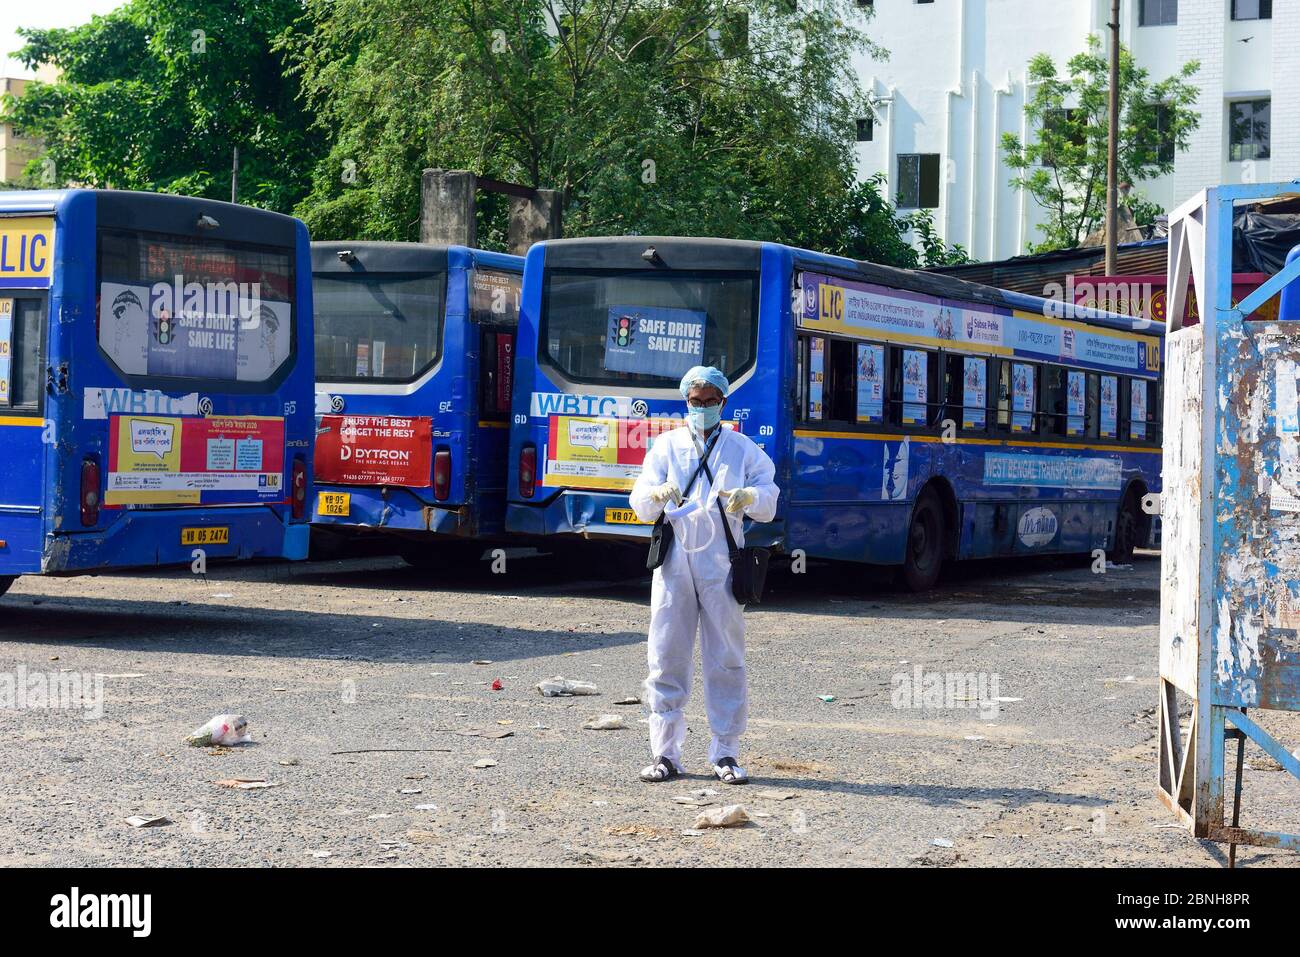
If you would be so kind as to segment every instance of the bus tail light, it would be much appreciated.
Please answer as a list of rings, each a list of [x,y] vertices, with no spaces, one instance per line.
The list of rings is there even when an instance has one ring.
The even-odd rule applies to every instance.
[[[301,457],[295,457],[293,462],[292,477],[292,518],[297,519],[303,519],[306,510],[307,484],[307,472],[305,462]]]
[[[440,501],[445,501],[449,495],[451,480],[451,468],[452,462],[450,449],[441,448],[435,453],[433,467],[433,486],[435,498]]]
[[[536,463],[536,446],[532,443],[526,443],[521,448],[519,458],[518,478],[520,495],[524,498],[532,498],[535,491]]]
[[[80,488],[80,520],[83,528],[98,525],[101,500],[100,493],[100,482],[101,476],[99,464],[94,458],[88,457],[83,460],[81,469]]]

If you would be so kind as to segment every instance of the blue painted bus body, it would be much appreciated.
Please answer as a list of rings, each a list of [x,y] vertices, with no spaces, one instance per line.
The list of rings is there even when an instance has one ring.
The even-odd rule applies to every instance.
[[[27,354],[1,370],[6,377],[26,377],[28,386],[24,408],[0,407],[0,575],[69,574],[124,567],[192,563],[196,545],[182,542],[182,529],[205,529],[201,544],[207,559],[304,558],[310,530],[306,517],[294,518],[291,499],[295,464],[305,484],[313,434],[311,296],[307,232],[302,222],[274,213],[183,197],[86,190],[0,192],[0,231],[5,232],[3,258],[14,235],[28,228],[49,233],[49,267],[41,277],[22,276],[12,262],[0,263],[0,297],[27,311],[26,329],[11,336],[29,336]],[[204,241],[269,248],[270,236],[288,269],[293,298],[278,315],[291,315],[290,352],[266,385],[163,376],[148,369],[125,375],[108,357],[99,338],[99,226],[135,237],[134,231],[201,249]],[[263,492],[224,491],[219,475],[208,492],[156,492],[153,500],[113,504],[131,493],[107,494],[113,429],[130,429],[133,415],[166,420],[168,450],[180,445],[186,431],[219,422],[284,436],[283,470],[261,477]],[[226,529],[226,542],[206,540],[212,529]],[[165,469],[170,453],[158,452],[159,469]],[[83,510],[85,492],[93,492],[92,509]],[[199,216],[208,216],[213,225],[198,229]],[[167,502],[168,497],[199,501]]]
[[[475,277],[490,273],[514,279],[506,318],[493,328],[508,334],[512,353],[519,281],[524,258],[459,246],[437,247],[401,243],[333,242],[312,244],[319,295],[321,280],[340,275],[338,253],[351,254],[355,274],[382,281],[387,277],[428,276],[445,285],[443,319],[437,360],[406,381],[378,382],[355,376],[331,377],[318,368],[316,410],[319,418],[326,415],[399,417],[428,424],[433,454],[447,453],[449,468],[445,494],[437,495],[433,474],[423,472],[415,482],[383,484],[363,480],[331,481],[321,459],[323,445],[318,445],[316,487],[319,492],[312,522],[326,532],[361,535],[386,534],[417,544],[436,544],[447,537],[487,542],[504,540],[508,428],[508,407],[498,416],[485,408],[481,385],[494,357],[482,354],[488,343],[485,324],[473,305]],[[348,495],[348,515],[323,514],[321,493]],[[318,306],[317,336],[323,341],[330,335],[330,321]],[[429,322],[429,316],[411,316],[413,322]]]
[[[742,251],[758,277],[757,338],[751,361],[735,376],[724,416],[763,447],[774,460],[782,493],[775,521],[746,530],[747,541],[819,558],[890,565],[903,562],[915,502],[927,485],[942,494],[950,520],[949,559],[1086,551],[1113,547],[1120,504],[1159,490],[1159,444],[1042,436],[1021,437],[989,430],[960,430],[946,443],[941,428],[812,424],[798,410],[800,348],[795,279],[806,272],[906,289],[940,287],[946,301],[972,302],[1007,313],[1043,314],[1044,300],[919,273],[873,266],[774,244],[647,238],[548,241],[532,248],[527,256],[519,335],[510,457],[517,474],[527,452],[535,456],[535,469],[511,481],[506,525],[511,531],[546,539],[583,537],[635,543],[648,540],[650,528],[629,522],[627,492],[640,458],[634,454],[617,475],[598,465],[595,476],[554,476],[558,430],[568,420],[680,417],[684,404],[675,386],[664,380],[632,386],[575,383],[558,371],[539,338],[551,269],[547,258],[563,253],[563,269],[588,260],[593,270],[634,270],[633,260],[657,254],[672,269],[704,269],[719,248]],[[1164,327],[1079,308],[1066,318],[1137,341],[1139,332],[1157,345],[1146,349],[1150,383],[1157,383]],[[985,412],[988,423],[996,413],[991,375]],[[1158,408],[1158,386],[1151,386],[1150,402]],[[630,244],[635,255],[618,252]]]

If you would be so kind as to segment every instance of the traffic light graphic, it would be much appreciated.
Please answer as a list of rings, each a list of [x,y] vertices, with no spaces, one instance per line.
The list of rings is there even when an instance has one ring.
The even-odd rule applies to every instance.
[[[631,345],[633,338],[633,316],[622,316],[617,319],[613,335],[614,341],[617,346],[625,348]]]

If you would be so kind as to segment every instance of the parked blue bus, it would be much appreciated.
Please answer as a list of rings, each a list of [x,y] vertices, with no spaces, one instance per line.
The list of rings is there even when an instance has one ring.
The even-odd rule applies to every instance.
[[[628,237],[547,241],[530,249],[526,262],[510,453],[516,477],[511,485],[506,529],[540,539],[645,543],[650,529],[639,523],[626,498],[655,434],[680,424],[679,376],[696,363],[719,367],[733,383],[723,420],[752,437],[774,459],[782,495],[774,522],[746,529],[747,542],[813,558],[898,566],[912,589],[930,588],[946,560],[1106,550],[1111,561],[1124,561],[1151,536],[1152,521],[1140,504],[1145,493],[1159,491],[1162,326],[963,282],[945,276],[874,265],[768,243],[705,239]]]
[[[309,457],[312,439],[313,364],[308,236],[304,225],[292,217],[210,200],[132,192],[67,190],[0,192],[0,592],[21,574],[63,574],[222,559],[303,558],[308,546]]]
[[[332,242],[312,244],[315,319],[318,425],[313,474],[318,491],[314,520],[318,532],[358,539],[383,539],[417,567],[445,567],[479,558],[488,543],[503,541],[509,416],[523,258],[462,247],[380,242]]]

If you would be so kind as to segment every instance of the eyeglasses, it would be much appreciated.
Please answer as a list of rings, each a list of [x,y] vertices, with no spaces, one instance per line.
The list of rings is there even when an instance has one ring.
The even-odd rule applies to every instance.
[[[710,398],[702,400],[688,400],[688,408],[711,408],[720,405],[723,400],[716,398]]]

